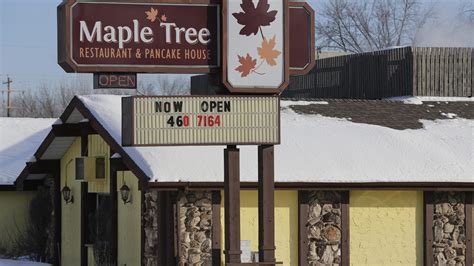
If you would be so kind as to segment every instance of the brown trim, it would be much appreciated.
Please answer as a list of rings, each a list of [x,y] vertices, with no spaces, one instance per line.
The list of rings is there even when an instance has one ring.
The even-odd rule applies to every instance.
[[[140,206],[141,220],[141,232],[140,247],[141,265],[144,265],[145,261],[144,253],[145,251],[145,228],[143,220],[144,215],[145,203],[145,192],[144,190],[140,190],[141,202]]]
[[[60,166],[60,160],[39,160],[35,162],[27,162],[26,165],[29,174],[43,174],[54,173]]]
[[[49,146],[53,141],[55,138],[53,131],[51,130],[41,144],[37,150],[34,155],[37,160],[41,159],[41,157],[46,151]]]
[[[259,238],[259,262],[276,262],[275,255],[275,218],[274,212],[275,208],[274,193],[274,145],[265,146],[260,144],[258,147],[258,204]]]
[[[84,134],[95,134],[94,130],[91,128],[88,122],[79,122],[81,123],[77,123],[71,124],[72,123],[54,124],[52,126],[52,131],[55,137],[79,137],[83,135]]]
[[[118,164],[117,160],[111,160],[109,165],[110,169],[110,177],[109,188],[111,215],[112,215],[111,220],[111,230],[112,234],[110,239],[111,251],[112,265],[116,265],[118,262],[118,207],[119,201],[118,203],[117,180],[117,173],[118,169],[117,164]]]
[[[309,27],[311,32],[310,33],[310,60],[304,69],[296,68],[291,68],[290,66],[290,75],[305,75],[309,73],[313,68],[315,66],[316,62],[315,58],[316,58],[315,35],[315,12],[307,2],[295,2],[291,1],[290,3],[289,1],[289,8],[296,7],[300,7],[304,9],[310,16],[310,25]]]
[[[13,185],[0,185],[0,191],[17,191],[17,186]]]
[[[85,128],[85,124],[84,127],[81,123],[80,132],[79,130],[80,134],[81,152],[81,156],[85,156],[84,157],[88,156],[88,145],[89,141],[88,138],[88,134]]]
[[[298,266],[308,266],[307,253],[308,255],[308,227],[306,226],[308,219],[309,207],[308,202],[306,196],[307,192],[303,191],[298,191]]]
[[[240,263],[241,260],[240,235],[240,168],[239,150],[236,146],[230,145],[224,150],[224,177],[225,183],[224,187],[225,221],[225,263]]]
[[[102,65],[90,66],[80,66],[73,62],[70,49],[71,45],[71,34],[69,24],[71,16],[71,6],[78,2],[85,3],[93,1],[82,2],[78,0],[65,0],[57,7],[57,16],[58,60],[58,64],[67,72],[91,73],[100,72],[115,72],[138,73],[166,73],[189,74],[213,73],[218,71],[220,67],[219,65],[213,66],[202,66],[197,67],[184,65],[179,67],[171,66],[170,67],[164,66],[141,65],[141,67],[137,66],[129,66],[123,67],[119,65],[115,66]],[[139,4],[144,3],[189,4],[217,4],[220,2],[216,0],[167,0],[162,2],[154,0],[128,0],[127,3],[135,3]],[[120,3],[120,1],[115,1],[116,3]]]
[[[466,222],[465,220],[466,228],[466,254],[465,259],[466,257],[465,265],[473,265],[473,237],[474,239],[473,232],[473,199],[474,193],[470,192],[466,192],[465,212]]]
[[[122,125],[121,130],[122,134],[121,145],[124,146],[132,146],[134,143],[134,127],[135,129],[134,120],[134,112],[135,114],[134,105],[134,101],[133,97],[123,97],[122,100],[122,108],[121,106],[122,114]]]
[[[221,264],[221,218],[220,220],[221,213],[220,208],[221,210],[221,197],[220,190],[216,191],[212,191],[212,266],[220,266]]]
[[[53,265],[57,266],[61,265],[61,220],[62,222],[61,213],[62,209],[61,200],[61,182],[60,167],[53,173],[54,184],[53,182],[54,188],[53,204],[54,212],[54,247],[53,254],[54,260]]]
[[[235,1],[233,0],[222,0],[222,62],[222,82],[229,91],[233,93],[267,94],[279,94],[288,86],[289,82],[289,77],[290,73],[289,66],[289,7],[288,0],[282,0],[284,5],[283,9],[284,9],[283,15],[284,25],[284,39],[285,37],[284,46],[284,76],[282,84],[277,88],[245,87],[247,88],[236,88],[228,82],[227,69],[228,71],[228,62],[227,58],[228,50],[227,45],[228,43],[227,18],[229,14],[228,10],[227,1]]]
[[[341,191],[341,248],[341,266],[350,266],[350,216],[349,212],[350,196],[350,191]]]
[[[474,183],[448,182],[444,183],[440,182],[425,183],[417,182],[405,182],[361,183],[327,183],[305,182],[275,182],[275,189],[284,190],[366,190],[406,190],[429,191],[443,191],[447,190],[456,191],[474,191]],[[154,189],[163,190],[192,189],[195,190],[205,190],[224,189],[224,182],[149,182],[147,186]],[[240,189],[254,189],[258,188],[258,182],[240,182]]]
[[[434,212],[433,199],[433,192],[429,191],[425,191],[423,195],[424,201],[424,214],[423,218],[424,222],[424,265],[429,266],[434,265],[433,256],[433,216]]]
[[[80,187],[80,197],[81,195],[80,202],[81,203],[80,210],[80,245],[80,265],[83,266],[87,266],[88,262],[87,250],[86,243],[87,235],[86,235],[88,231],[87,228],[87,220],[88,218],[86,214],[88,213],[87,208],[87,195],[88,193],[87,182],[81,182]]]

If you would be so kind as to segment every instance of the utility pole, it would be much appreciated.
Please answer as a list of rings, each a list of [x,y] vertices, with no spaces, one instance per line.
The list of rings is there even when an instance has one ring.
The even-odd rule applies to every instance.
[[[7,77],[7,81],[5,82],[3,82],[3,84],[7,84],[7,117],[10,117],[10,113],[12,108],[11,101],[11,91],[12,93],[11,87],[11,83],[14,81]]]

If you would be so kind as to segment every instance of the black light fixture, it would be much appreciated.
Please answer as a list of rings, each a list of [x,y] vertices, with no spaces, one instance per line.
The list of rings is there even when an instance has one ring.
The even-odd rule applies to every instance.
[[[66,170],[65,185],[62,189],[61,192],[64,200],[66,204],[71,203],[71,205],[74,201],[74,198],[72,194],[72,190],[68,187],[67,183],[68,177],[67,172],[69,164],[74,160],[71,159],[66,165]]]
[[[120,189],[121,197],[124,203],[124,204],[131,203],[130,194],[130,188],[124,183]]]
[[[66,184],[61,191],[63,196],[63,198],[66,204],[75,202],[74,201],[74,198],[72,194],[71,190]]]

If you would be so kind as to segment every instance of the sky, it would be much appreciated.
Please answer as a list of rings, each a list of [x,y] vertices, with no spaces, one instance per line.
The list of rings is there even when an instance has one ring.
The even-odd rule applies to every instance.
[[[56,62],[57,58],[56,31],[56,8],[61,0],[0,0],[0,81],[5,82],[8,74],[14,80],[13,87],[18,90],[36,87],[39,83],[48,84],[66,79],[82,78],[90,78],[91,74],[66,74]],[[424,29],[420,38],[420,45],[426,45],[432,42],[441,45],[447,40],[451,40],[453,46],[457,38],[445,38],[446,34],[459,35],[460,38],[469,38],[474,35],[474,31],[472,27],[463,30],[472,31],[472,35],[456,30],[460,27],[452,22],[457,12],[446,12],[452,7],[464,3],[470,4],[474,7],[474,0],[423,0],[424,5],[437,4],[436,8],[440,13],[440,19],[441,23],[449,22],[450,27],[442,27],[436,25],[436,29],[443,29],[443,34],[433,39],[433,32],[431,28]],[[321,3],[328,0],[308,0],[316,12]],[[0,89],[6,89],[5,85],[0,84]]]

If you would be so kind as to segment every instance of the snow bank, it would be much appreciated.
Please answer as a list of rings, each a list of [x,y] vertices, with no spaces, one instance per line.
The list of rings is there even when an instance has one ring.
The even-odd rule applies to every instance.
[[[424,128],[415,130],[396,130],[379,126],[351,122],[344,119],[330,118],[317,115],[306,115],[298,114],[288,108],[283,108],[281,116],[282,136],[282,144],[275,147],[275,181],[280,182],[341,182],[345,183],[356,182],[360,183],[375,182],[474,182],[474,140],[473,135],[474,121],[458,118],[449,120],[423,121]],[[153,181],[164,182],[223,182],[223,146],[191,147],[124,147],[125,150]],[[112,135],[117,142],[121,144],[121,96],[94,95],[80,97],[86,106]],[[241,181],[257,182],[257,146],[239,146],[241,153]]]
[[[0,122],[0,185],[11,185],[13,183],[24,168],[27,161],[30,161],[35,152],[50,130],[53,123],[55,123],[56,119],[24,118],[9,118],[1,117]]]
[[[399,101],[400,101],[407,104],[413,104],[420,105],[424,103],[422,102],[448,102],[446,103],[453,102],[474,102],[474,98],[470,97],[443,97],[421,96],[401,96],[399,97],[395,97],[387,98],[384,100]]]

